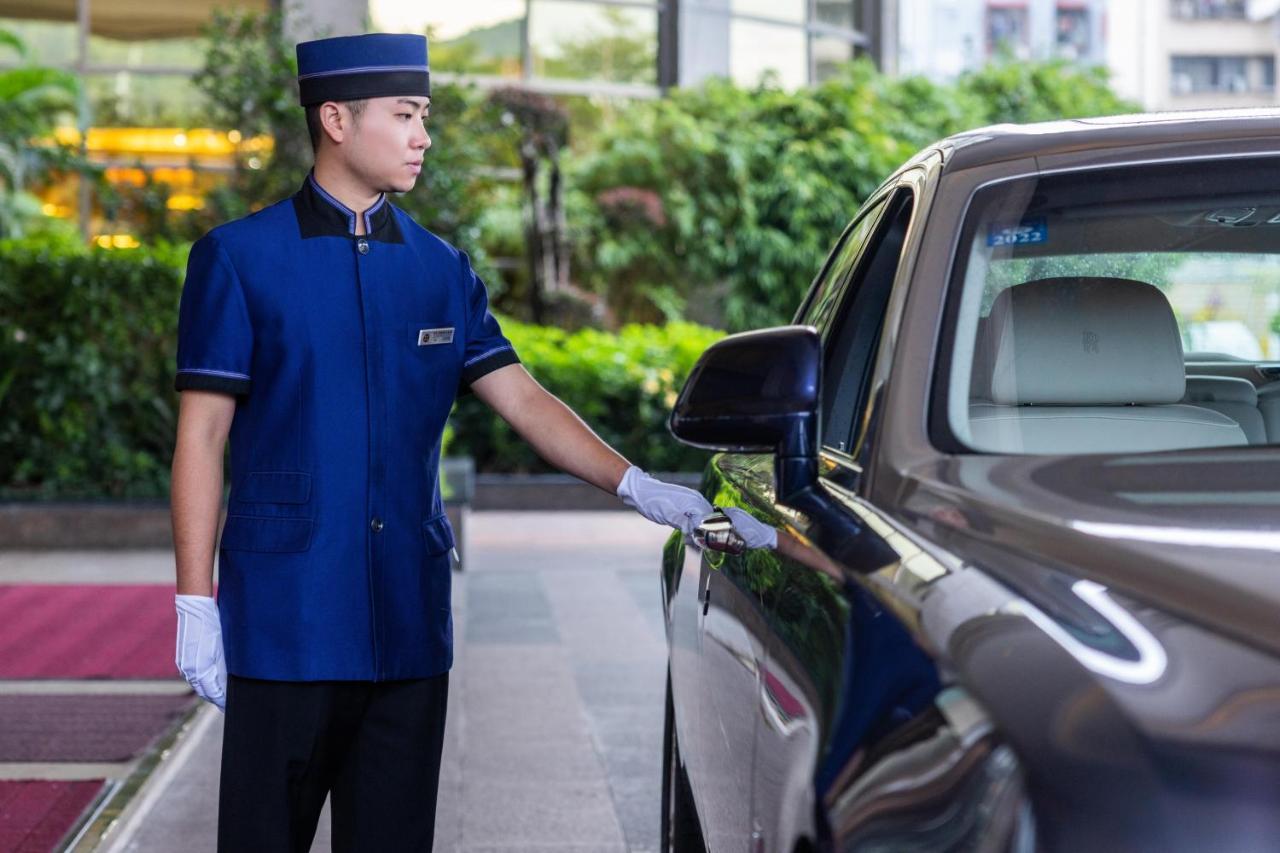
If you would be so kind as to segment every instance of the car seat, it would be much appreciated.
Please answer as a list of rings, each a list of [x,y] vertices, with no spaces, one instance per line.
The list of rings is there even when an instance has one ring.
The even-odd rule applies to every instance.
[[[1169,301],[1152,285],[1127,279],[1104,277],[1060,277],[1030,281],[1004,290],[994,299],[986,330],[991,356],[990,402],[970,404],[970,428],[974,446],[985,451],[1044,453],[1136,452],[1247,444],[1247,436],[1238,422],[1219,412],[1182,403],[1187,388],[1181,338]]]

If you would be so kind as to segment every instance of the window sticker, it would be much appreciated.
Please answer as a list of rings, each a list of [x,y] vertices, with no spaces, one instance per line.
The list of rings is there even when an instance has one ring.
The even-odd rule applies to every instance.
[[[1040,244],[1047,243],[1048,237],[1047,221],[1043,216],[1031,219],[1023,220],[1017,224],[997,223],[991,225],[988,232],[987,245],[993,247]]]

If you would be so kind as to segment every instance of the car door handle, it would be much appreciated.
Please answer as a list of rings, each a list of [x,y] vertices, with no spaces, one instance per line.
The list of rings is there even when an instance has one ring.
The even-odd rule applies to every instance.
[[[717,510],[704,518],[693,530],[693,538],[696,545],[701,549],[737,555],[742,554],[746,549],[746,542],[733,528],[731,517]]]

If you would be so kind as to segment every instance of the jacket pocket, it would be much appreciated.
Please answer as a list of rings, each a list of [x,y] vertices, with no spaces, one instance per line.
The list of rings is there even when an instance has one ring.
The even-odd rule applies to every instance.
[[[264,552],[293,552],[304,551],[309,548],[313,524],[311,519],[238,515],[229,515],[226,519],[219,546],[227,550],[238,550]]]
[[[426,555],[433,556],[446,552],[454,546],[454,537],[451,525],[446,514],[442,513],[424,521],[422,526]]]
[[[240,488],[236,490],[235,498],[240,501],[297,504],[305,503],[310,499],[311,475],[304,472],[278,471],[249,472]]]

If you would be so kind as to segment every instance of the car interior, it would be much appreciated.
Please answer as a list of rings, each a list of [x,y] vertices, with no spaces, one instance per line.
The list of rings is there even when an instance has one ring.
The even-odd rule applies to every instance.
[[[967,418],[954,417],[958,401],[953,395],[951,425],[960,441],[979,451],[1022,453],[1135,452],[1280,443],[1280,197],[1240,193],[1179,198],[1123,198],[1118,185],[1081,205],[1034,184],[987,207],[967,229],[970,254],[963,269],[971,337],[959,331],[954,359],[970,369],[951,376],[969,388]],[[963,306],[957,330],[966,325]]]

